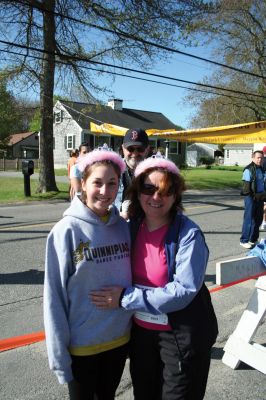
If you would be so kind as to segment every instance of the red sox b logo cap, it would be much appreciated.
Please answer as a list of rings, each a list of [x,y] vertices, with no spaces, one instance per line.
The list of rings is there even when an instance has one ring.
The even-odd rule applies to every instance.
[[[148,136],[144,129],[139,128],[135,128],[133,129],[129,129],[126,133],[124,137],[123,144],[126,147],[134,145],[138,146],[142,146],[147,147],[149,143],[148,142]]]
[[[138,139],[138,132],[135,130],[134,130],[130,133],[132,133],[131,139],[135,141]]]

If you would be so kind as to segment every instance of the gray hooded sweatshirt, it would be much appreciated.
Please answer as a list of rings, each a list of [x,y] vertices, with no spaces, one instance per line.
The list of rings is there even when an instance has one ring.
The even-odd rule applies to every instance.
[[[90,291],[99,289],[105,286],[116,285],[123,287],[131,286],[130,249],[130,234],[126,221],[120,217],[117,208],[112,205],[108,222],[104,223],[96,214],[82,203],[79,198],[75,197],[70,206],[65,212],[62,219],[54,226],[49,235],[47,240],[45,270],[44,297],[44,321],[49,362],[50,368],[54,370],[60,383],[70,382],[73,378],[71,367],[71,355],[94,355],[121,346],[129,340],[131,313],[122,308],[107,310],[97,309],[91,302],[89,298]]]

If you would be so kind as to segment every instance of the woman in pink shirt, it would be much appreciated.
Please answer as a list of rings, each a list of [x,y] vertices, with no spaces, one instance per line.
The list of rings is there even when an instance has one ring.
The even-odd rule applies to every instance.
[[[135,400],[203,400],[205,392],[211,357],[211,348],[216,339],[218,331],[217,322],[208,291],[204,283],[204,279],[209,253],[204,237],[199,227],[182,213],[182,193],[185,189],[184,181],[175,164],[157,154],[143,161],[136,167],[134,179],[128,193],[130,204],[129,209],[132,243],[132,264],[133,286],[128,288],[108,287],[91,294],[94,304],[99,308],[119,307],[135,311],[130,346],[130,369],[133,385]]]

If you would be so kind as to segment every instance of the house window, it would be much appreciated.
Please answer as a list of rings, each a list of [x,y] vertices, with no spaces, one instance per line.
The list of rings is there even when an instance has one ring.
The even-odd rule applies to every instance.
[[[75,149],[75,135],[67,135],[65,138],[65,149],[67,150],[71,150]]]
[[[226,150],[226,158],[229,158],[229,150]]]
[[[95,148],[103,146],[103,144],[107,143],[106,144],[109,146],[107,147],[111,147],[111,141],[110,143],[111,137],[109,136],[102,135],[98,136],[95,136]]]
[[[178,143],[175,141],[170,141],[169,144],[169,154],[178,154]]]
[[[54,122],[57,123],[61,123],[61,122],[63,118],[63,112],[61,109],[60,111],[54,112]]]
[[[152,154],[156,153],[156,152],[160,150],[157,147],[157,140],[155,139],[150,139],[149,137],[149,142],[150,150],[149,155]]]

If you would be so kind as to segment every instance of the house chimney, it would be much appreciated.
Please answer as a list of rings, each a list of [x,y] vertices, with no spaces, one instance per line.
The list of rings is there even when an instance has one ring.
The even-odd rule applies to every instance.
[[[123,100],[119,99],[109,99],[108,102],[108,106],[112,108],[113,110],[122,111],[123,107]]]

